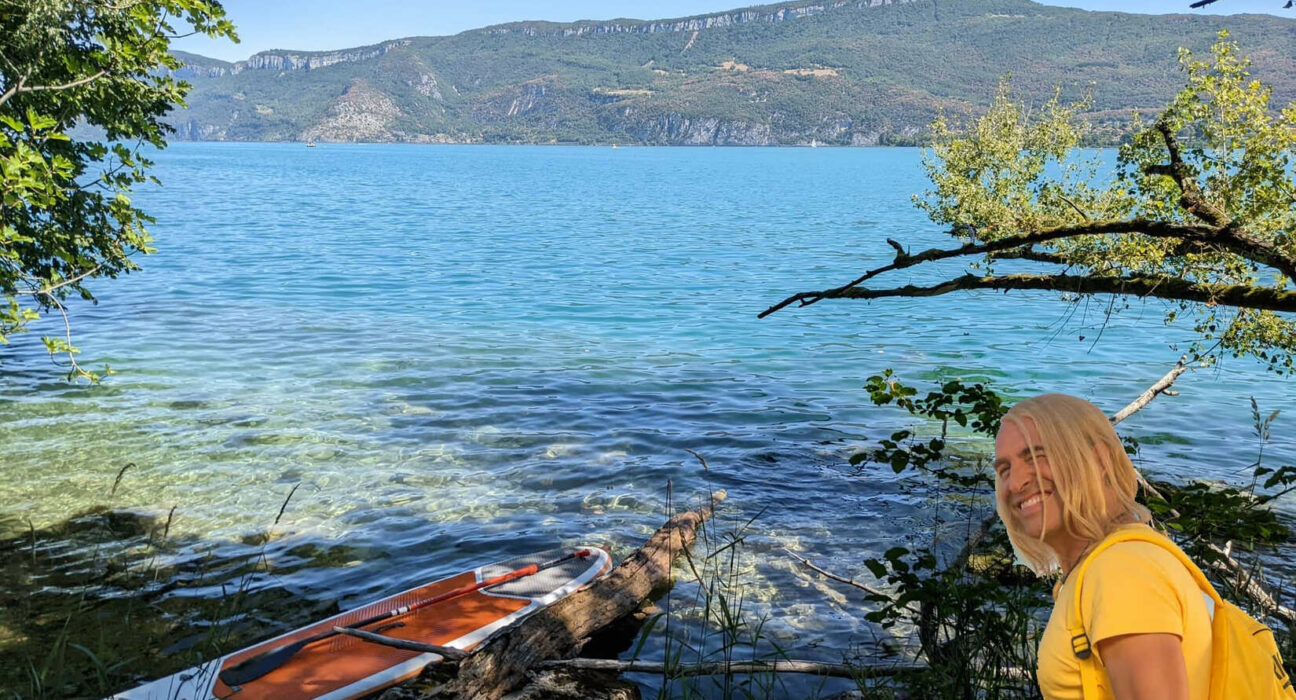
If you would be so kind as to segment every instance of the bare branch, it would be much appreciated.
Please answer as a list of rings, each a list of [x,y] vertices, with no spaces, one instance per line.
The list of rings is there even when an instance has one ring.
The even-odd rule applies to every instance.
[[[978,289],[1067,291],[1079,294],[1111,294],[1147,297],[1286,312],[1296,312],[1296,291],[1291,291],[1243,285],[1215,285],[1193,282],[1179,278],[1145,276],[1101,277],[1069,275],[1036,275],[1026,274],[980,277],[969,274],[927,287],[910,285],[886,289],[853,288],[803,293],[797,296],[817,298],[873,299],[891,297],[926,297],[942,295],[957,291]]]
[[[20,91],[23,87],[30,74],[28,73],[20,77],[15,84],[2,94],[0,94],[0,106],[3,106],[6,102]]]
[[[93,382],[95,378],[93,374],[85,370],[76,362],[75,355],[76,351],[72,345],[72,337],[70,323],[66,308],[56,296],[47,295],[48,301],[58,310],[64,323],[66,348],[65,353],[71,366],[70,379],[73,375],[89,379]]]
[[[459,649],[391,637],[362,630],[338,626],[334,626],[331,631],[339,634],[350,636],[372,643],[400,649],[415,651],[436,653],[449,660],[456,661],[467,657],[468,653]]]
[[[852,586],[873,595],[887,597],[891,597],[886,592],[855,580],[837,575],[823,569],[817,566],[807,559],[799,556],[789,550],[785,550],[787,554],[809,568],[832,580]],[[904,606],[917,614],[919,611],[911,605]]]
[[[28,87],[24,85],[22,80],[7,92],[0,96],[0,105],[2,105],[15,95],[19,94],[46,91],[58,91],[76,88],[97,80],[107,74],[107,70],[101,70],[96,73],[81,79],[58,85],[41,85]]]
[[[1060,192],[1059,192],[1055,194],[1060,198],[1082,217],[1086,221],[1090,221],[1090,216],[1084,211],[1073,201]]]
[[[1190,368],[1186,365],[1187,355],[1182,355],[1172,369],[1165,375],[1141,394],[1133,401],[1110,418],[1111,425],[1117,425],[1150,403],[1158,395],[1167,391],[1176,379]]]
[[[709,675],[776,673],[799,673],[842,678],[855,678],[871,676],[889,676],[924,667],[911,664],[860,666],[827,663],[814,661],[785,659],[765,661],[721,662],[690,664],[668,664],[634,660],[575,658],[576,659],[543,661],[536,664],[536,668],[560,668],[628,673],[652,673],[674,678]]]
[[[15,295],[29,295],[42,296],[49,295],[54,291],[62,287],[74,284],[85,278],[93,275],[101,269],[102,263],[85,272],[73,278],[45,288],[32,290],[19,290],[12,293]]]
[[[1141,394],[1132,402],[1108,419],[1114,427],[1147,405],[1159,394],[1173,395],[1169,388],[1177,378],[1190,368],[1186,365],[1187,355],[1182,355],[1170,371]],[[1137,482],[1145,493],[1162,501],[1169,502],[1167,498],[1146,479],[1142,472],[1136,469],[1135,473]],[[1180,513],[1174,509],[1169,510],[1172,517],[1179,517]]]
[[[1208,547],[1223,559],[1212,564],[1212,568],[1230,577],[1235,585],[1263,607],[1269,613],[1282,618],[1290,624],[1296,622],[1296,612],[1280,604],[1246,571],[1242,564],[1232,557],[1230,552],[1211,543],[1207,543]]]

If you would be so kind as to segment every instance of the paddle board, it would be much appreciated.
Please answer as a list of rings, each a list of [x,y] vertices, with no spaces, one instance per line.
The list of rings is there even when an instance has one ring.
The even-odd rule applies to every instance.
[[[394,648],[339,634],[305,646],[283,665],[256,679],[232,688],[220,679],[221,672],[260,654],[324,632],[507,574],[534,564],[552,561],[586,548],[590,555],[571,559],[524,577],[473,591],[368,625],[362,629],[391,637],[469,651],[497,631],[583,588],[611,567],[610,555],[599,547],[575,547],[518,557],[428,583],[293,631],[201,665],[111,696],[111,700],[284,700],[315,699],[340,700],[359,697],[417,676],[425,666],[442,660],[440,654]]]

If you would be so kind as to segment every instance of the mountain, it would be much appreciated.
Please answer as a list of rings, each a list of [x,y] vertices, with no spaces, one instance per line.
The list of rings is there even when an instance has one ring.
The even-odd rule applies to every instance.
[[[864,145],[916,142],[938,112],[957,118],[975,114],[989,103],[1002,76],[1010,75],[1015,94],[1039,104],[1060,87],[1072,99],[1092,93],[1096,139],[1115,139],[1134,110],[1156,110],[1183,85],[1176,54],[1180,45],[1202,52],[1225,27],[1255,61],[1253,73],[1275,87],[1274,98],[1284,104],[1296,98],[1296,20],[1269,16],[1143,15],[1050,7],[1023,0],[803,0],[680,19],[561,23],[517,22],[441,37],[402,38],[371,46],[327,52],[266,51],[234,64],[177,52],[186,65],[176,73],[193,84],[187,107],[169,116],[180,139],[545,143],[625,143],[707,145],[829,144]]]

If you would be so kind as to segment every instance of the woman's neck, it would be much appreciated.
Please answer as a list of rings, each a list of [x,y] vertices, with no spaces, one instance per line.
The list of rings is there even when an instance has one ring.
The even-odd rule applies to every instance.
[[[1072,535],[1063,531],[1054,541],[1046,541],[1056,554],[1058,562],[1061,568],[1064,581],[1068,578],[1072,570],[1077,566],[1090,549],[1100,542],[1102,538],[1095,539]],[[1130,511],[1125,511],[1111,520],[1113,528],[1140,522],[1138,516]]]

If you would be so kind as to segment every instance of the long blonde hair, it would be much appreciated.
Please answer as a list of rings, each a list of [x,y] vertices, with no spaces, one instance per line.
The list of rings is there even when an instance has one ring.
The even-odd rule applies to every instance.
[[[1094,541],[1100,540],[1119,526],[1116,518],[1128,513],[1141,522],[1150,522],[1150,511],[1135,502],[1137,479],[1135,470],[1109,420],[1101,410],[1088,401],[1064,394],[1043,394],[1017,403],[1003,417],[1004,423],[1012,423],[1023,435],[1034,459],[1036,451],[1042,449],[1052,474],[1053,490],[1062,506],[1061,522],[1070,535]],[[1057,555],[1041,538],[1041,532],[1024,532],[1009,515],[1011,508],[1006,490],[998,478],[996,484],[997,509],[1018,556],[1038,575],[1052,574],[1061,568]],[[1034,425],[1041,444],[1033,445],[1026,421]],[[1114,503],[1109,511],[1109,496]]]

